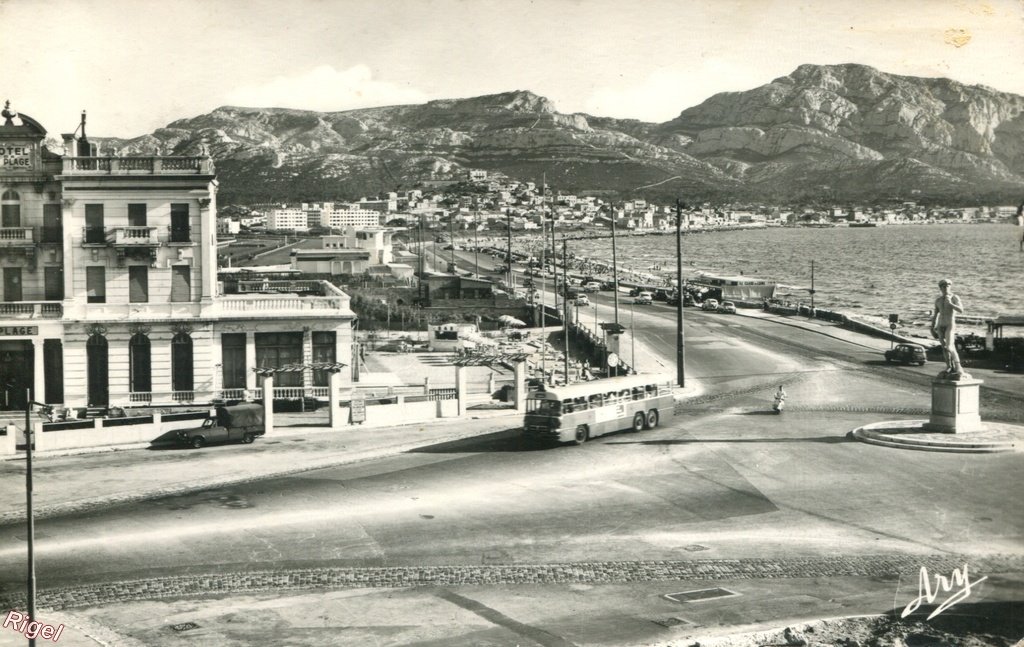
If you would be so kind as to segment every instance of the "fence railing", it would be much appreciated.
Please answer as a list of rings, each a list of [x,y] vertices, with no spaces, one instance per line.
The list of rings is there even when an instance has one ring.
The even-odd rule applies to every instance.
[[[0,303],[0,319],[8,318],[47,319],[57,319],[63,317],[63,308],[61,302],[8,302],[6,303]]]
[[[33,243],[33,229],[30,227],[0,227],[0,244],[11,243],[24,243],[29,244]]]
[[[202,156],[190,157],[140,156],[138,157],[62,157],[63,174],[89,173],[94,174],[104,173],[109,174],[157,174],[164,173],[213,174],[212,160]]]

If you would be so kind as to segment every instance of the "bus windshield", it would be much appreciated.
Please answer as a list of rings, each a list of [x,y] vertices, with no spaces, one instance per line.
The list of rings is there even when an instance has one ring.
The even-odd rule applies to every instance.
[[[527,399],[527,412],[533,414],[555,416],[561,415],[562,410],[561,403],[555,400],[533,399]]]

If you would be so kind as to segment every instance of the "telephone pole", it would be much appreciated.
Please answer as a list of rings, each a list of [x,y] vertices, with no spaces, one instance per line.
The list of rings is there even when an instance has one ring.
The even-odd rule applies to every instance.
[[[684,205],[681,199],[676,200],[676,231],[677,281],[678,298],[677,307],[677,380],[680,387],[685,387],[685,376],[684,361],[685,357],[684,346],[683,307],[682,255],[682,210]]]

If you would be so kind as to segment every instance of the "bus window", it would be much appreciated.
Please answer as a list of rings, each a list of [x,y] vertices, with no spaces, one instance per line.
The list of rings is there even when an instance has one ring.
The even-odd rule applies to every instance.
[[[579,411],[588,410],[588,405],[586,399],[583,397],[577,397],[574,401],[576,410]]]
[[[602,406],[602,396],[599,394],[594,394],[589,397],[589,403],[591,408],[596,408]]]
[[[637,387],[632,389],[632,400],[640,400],[644,398],[645,393],[643,388]]]

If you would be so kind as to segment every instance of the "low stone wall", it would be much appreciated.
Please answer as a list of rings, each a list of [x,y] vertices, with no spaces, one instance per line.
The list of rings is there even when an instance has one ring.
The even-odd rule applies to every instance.
[[[409,402],[403,402],[392,404],[383,404],[366,406],[366,421],[356,426],[367,427],[392,426],[398,424],[403,424],[432,421],[438,418],[454,417],[458,416],[458,400],[449,400]],[[351,420],[349,408],[346,403],[342,406],[341,420],[346,421]]]
[[[206,416],[214,414],[210,412],[202,412],[202,417],[184,418],[183,414],[165,414],[155,413],[150,416],[134,418],[101,418],[42,424],[34,424],[35,451],[54,451],[83,448],[165,442],[173,442],[175,431],[200,426]]]

